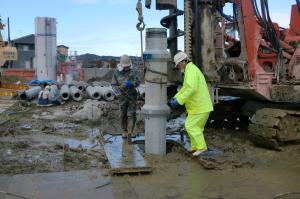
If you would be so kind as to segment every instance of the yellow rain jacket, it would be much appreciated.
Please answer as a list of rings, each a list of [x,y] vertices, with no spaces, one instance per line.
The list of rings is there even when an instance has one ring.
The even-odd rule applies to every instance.
[[[196,114],[209,112],[213,111],[213,107],[212,103],[206,82],[204,75],[202,73],[196,65],[191,62],[189,62],[186,66],[184,74],[184,79],[183,86],[180,90],[175,96],[180,105],[186,104],[185,105],[188,114]]]

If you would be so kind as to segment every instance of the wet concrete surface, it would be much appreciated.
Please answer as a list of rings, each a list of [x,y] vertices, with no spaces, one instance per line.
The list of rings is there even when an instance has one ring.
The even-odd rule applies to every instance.
[[[14,193],[31,198],[103,198],[112,199],[131,198],[146,199],[150,198],[163,199],[247,199],[252,198],[263,199],[274,198],[277,194],[289,192],[300,192],[300,145],[296,143],[281,147],[281,151],[274,151],[256,147],[248,140],[247,132],[244,127],[237,130],[233,128],[207,128],[205,134],[208,146],[222,151],[225,155],[220,159],[211,159],[209,169],[202,165],[198,160],[187,155],[179,148],[173,146],[166,156],[155,156],[141,153],[152,168],[151,174],[124,175],[110,175],[109,166],[103,147],[104,140],[103,135],[108,132],[112,134],[119,134],[117,120],[118,112],[111,113],[110,117],[104,117],[101,121],[93,122],[87,120],[79,121],[68,116],[75,112],[80,104],[71,102],[64,105],[55,107],[39,108],[33,106],[25,107],[29,111],[12,114],[8,122],[0,126],[0,198],[16,198],[1,193],[1,191]],[[14,106],[7,111],[11,113],[24,110],[24,107]],[[144,125],[139,121],[140,125],[135,129],[140,132]],[[143,149],[143,145],[139,146]]]

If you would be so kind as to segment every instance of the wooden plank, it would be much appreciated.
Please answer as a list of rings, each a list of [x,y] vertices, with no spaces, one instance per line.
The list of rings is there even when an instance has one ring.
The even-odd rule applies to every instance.
[[[0,97],[5,96],[17,96],[17,91],[12,89],[4,89],[0,88]]]
[[[109,137],[109,135],[105,135],[107,136],[104,136],[105,140],[110,140],[104,144],[104,149],[107,157],[110,164],[111,172],[113,174],[117,174],[140,173],[147,173],[151,172],[151,168],[141,154],[141,150],[138,146],[137,144],[129,144],[128,145],[127,140],[123,140],[121,136],[117,136]]]
[[[1,83],[1,88],[6,89],[21,90],[25,90],[29,89],[29,86],[24,84],[13,84],[5,83]]]

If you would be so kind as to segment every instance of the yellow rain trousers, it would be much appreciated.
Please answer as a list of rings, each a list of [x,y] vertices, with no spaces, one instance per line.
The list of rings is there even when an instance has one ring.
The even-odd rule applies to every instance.
[[[191,146],[192,150],[203,150],[207,149],[207,148],[203,134],[204,128],[208,118],[211,111],[213,111],[213,107],[206,81],[204,76],[197,66],[190,62],[186,66],[184,74],[184,79],[183,86],[178,92],[175,97],[180,105],[185,105],[188,115],[186,119],[185,126],[186,129],[191,141]]]
[[[188,134],[190,138],[191,148],[193,150],[206,150],[207,148],[203,133],[205,125],[208,119],[210,112],[206,112],[208,113],[203,113],[188,115],[185,122],[185,127]]]

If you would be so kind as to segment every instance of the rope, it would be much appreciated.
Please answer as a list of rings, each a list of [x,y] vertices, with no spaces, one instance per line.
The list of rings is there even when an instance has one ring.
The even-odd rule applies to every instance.
[[[164,76],[168,76],[168,74],[166,73],[161,72],[149,69],[150,68],[146,68],[146,71],[148,71],[152,73],[157,74]]]
[[[150,83],[161,84],[162,85],[163,84],[167,84],[167,82],[165,82],[161,81],[161,82],[149,80],[145,78],[145,81]]]

